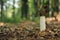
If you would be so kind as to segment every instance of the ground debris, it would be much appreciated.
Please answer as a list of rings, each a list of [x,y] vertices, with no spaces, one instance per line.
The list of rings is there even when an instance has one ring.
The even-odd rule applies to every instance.
[[[39,25],[38,26],[34,22],[29,22],[29,21],[28,22],[23,22],[18,24],[18,25],[15,25],[15,24],[9,24],[9,23],[5,23],[5,25],[2,26],[0,26],[0,40],[4,40],[5,39],[5,40],[60,40],[60,27],[58,27],[58,26],[60,26],[59,24],[58,25],[57,24],[47,24],[47,29],[45,31],[42,31],[41,33],[39,28]],[[3,36],[1,37],[1,36]],[[57,27],[56,27],[57,26]]]

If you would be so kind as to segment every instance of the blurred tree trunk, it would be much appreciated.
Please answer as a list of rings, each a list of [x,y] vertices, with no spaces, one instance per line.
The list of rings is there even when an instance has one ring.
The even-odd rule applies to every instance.
[[[59,0],[55,0],[57,1],[53,0],[55,1],[55,9],[58,14],[59,8],[58,9],[59,4]]]
[[[13,0],[13,13],[12,18],[13,16],[13,21],[15,21],[15,0]]]
[[[28,12],[28,3],[27,5],[28,0],[22,0],[22,16],[20,17],[25,18],[23,17],[27,18]]]
[[[34,0],[35,12],[35,17],[39,16],[38,15],[38,5],[39,1],[38,0]]]
[[[4,19],[4,6],[3,8],[4,4],[4,1],[2,0],[0,0],[1,4],[1,21],[5,20]]]
[[[35,12],[35,17],[39,16],[40,10],[42,6],[41,0],[34,0]],[[42,0],[42,1],[43,1],[44,0]]]
[[[49,17],[53,16],[52,15],[52,0],[49,0],[49,11],[50,9],[49,13]]]
[[[56,13],[54,12],[58,13],[59,9],[58,11],[58,2],[59,4],[58,0],[53,0],[53,6],[52,4],[53,8],[53,13]]]
[[[29,19],[32,20],[33,12],[34,6],[33,8],[34,5],[33,0],[28,0],[28,9],[29,7],[28,11],[29,15]]]
[[[17,17],[18,15],[20,19],[21,18],[21,14],[22,10],[21,11],[22,5],[22,0],[19,0],[18,3],[19,7],[17,13]]]
[[[59,7],[58,5],[59,11],[59,15],[60,13],[60,0],[59,1]]]
[[[46,19],[45,15],[49,12],[49,1],[48,0],[41,0],[41,6],[40,7],[41,9],[39,11],[41,12],[39,12],[40,13],[40,31],[45,31],[46,30],[46,22],[45,22],[45,19]],[[48,4],[47,3],[48,3]],[[51,5],[51,4],[50,5]],[[51,7],[51,6],[50,7]]]
[[[53,10],[53,15],[51,15],[55,17],[55,21],[57,21],[57,18],[56,17],[59,11],[59,0],[53,0],[54,4],[53,7],[54,5]]]
[[[44,0],[41,0],[41,6],[42,4],[40,15],[40,31],[45,31],[46,30],[46,26],[45,19],[46,10],[44,2]],[[39,5],[38,4],[38,6],[39,6]]]

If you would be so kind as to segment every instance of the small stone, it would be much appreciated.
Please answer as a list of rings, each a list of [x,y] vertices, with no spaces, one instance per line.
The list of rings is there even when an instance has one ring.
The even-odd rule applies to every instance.
[[[40,32],[39,31],[39,36],[45,36],[46,34],[46,32],[44,31]]]

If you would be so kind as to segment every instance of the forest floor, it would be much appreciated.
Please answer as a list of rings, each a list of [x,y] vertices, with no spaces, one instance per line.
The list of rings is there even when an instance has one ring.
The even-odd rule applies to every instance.
[[[0,23],[0,40],[60,40],[60,23],[55,22],[51,22],[51,23],[46,25],[46,28],[48,28],[44,31],[40,32],[40,28],[39,23],[37,25],[35,22],[29,21],[26,21],[19,23],[15,25],[16,24],[6,23]]]

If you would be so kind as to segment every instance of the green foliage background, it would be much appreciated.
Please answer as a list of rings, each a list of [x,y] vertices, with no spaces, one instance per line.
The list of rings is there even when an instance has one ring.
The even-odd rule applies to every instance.
[[[4,4],[5,7],[5,10],[3,11],[3,14],[4,14],[4,19],[3,19],[3,22],[12,22],[12,23],[19,23],[20,21],[22,21],[22,20],[32,20],[32,21],[38,21],[39,22],[39,18],[40,17],[39,14],[41,9],[42,9],[43,5],[48,5],[49,8],[49,2],[50,0],[24,0],[22,1],[22,0],[19,0],[17,1],[17,5],[19,5],[19,7],[18,8],[15,7],[15,8],[13,9],[13,5],[15,5],[15,4],[12,5],[7,3],[8,0],[2,0]],[[53,12],[55,12],[58,11],[58,8],[56,8],[57,3],[58,4],[58,0],[51,0],[52,3],[51,5],[52,7],[51,8],[52,8]],[[26,4],[25,5],[28,5],[28,8],[25,8],[25,9],[28,9],[27,14],[25,13],[23,15],[25,15],[25,16],[21,17],[22,16],[22,7],[24,7],[22,6],[24,2],[26,2]],[[1,12],[2,10],[0,12],[0,21],[1,21],[1,15],[2,13]],[[48,17],[49,16],[49,12],[45,16]],[[16,2],[15,0],[12,0],[12,3],[14,1]],[[27,18],[25,16],[27,15]],[[9,0],[10,2],[11,0]],[[47,10],[49,10],[48,8]],[[9,17],[9,15],[11,16]],[[35,15],[37,16],[35,17]],[[2,2],[0,1],[0,2]],[[23,2],[23,1],[25,1]],[[8,4],[6,5],[6,4]],[[7,6],[7,5],[9,5]],[[0,8],[1,9],[1,7]],[[13,16],[13,15],[15,15]],[[1,5],[1,4],[0,4]],[[56,5],[55,5],[56,4]],[[24,9],[23,9],[24,10]],[[14,13],[13,13],[14,12]],[[25,15],[26,14],[26,15]],[[3,17],[3,16],[2,17]]]

